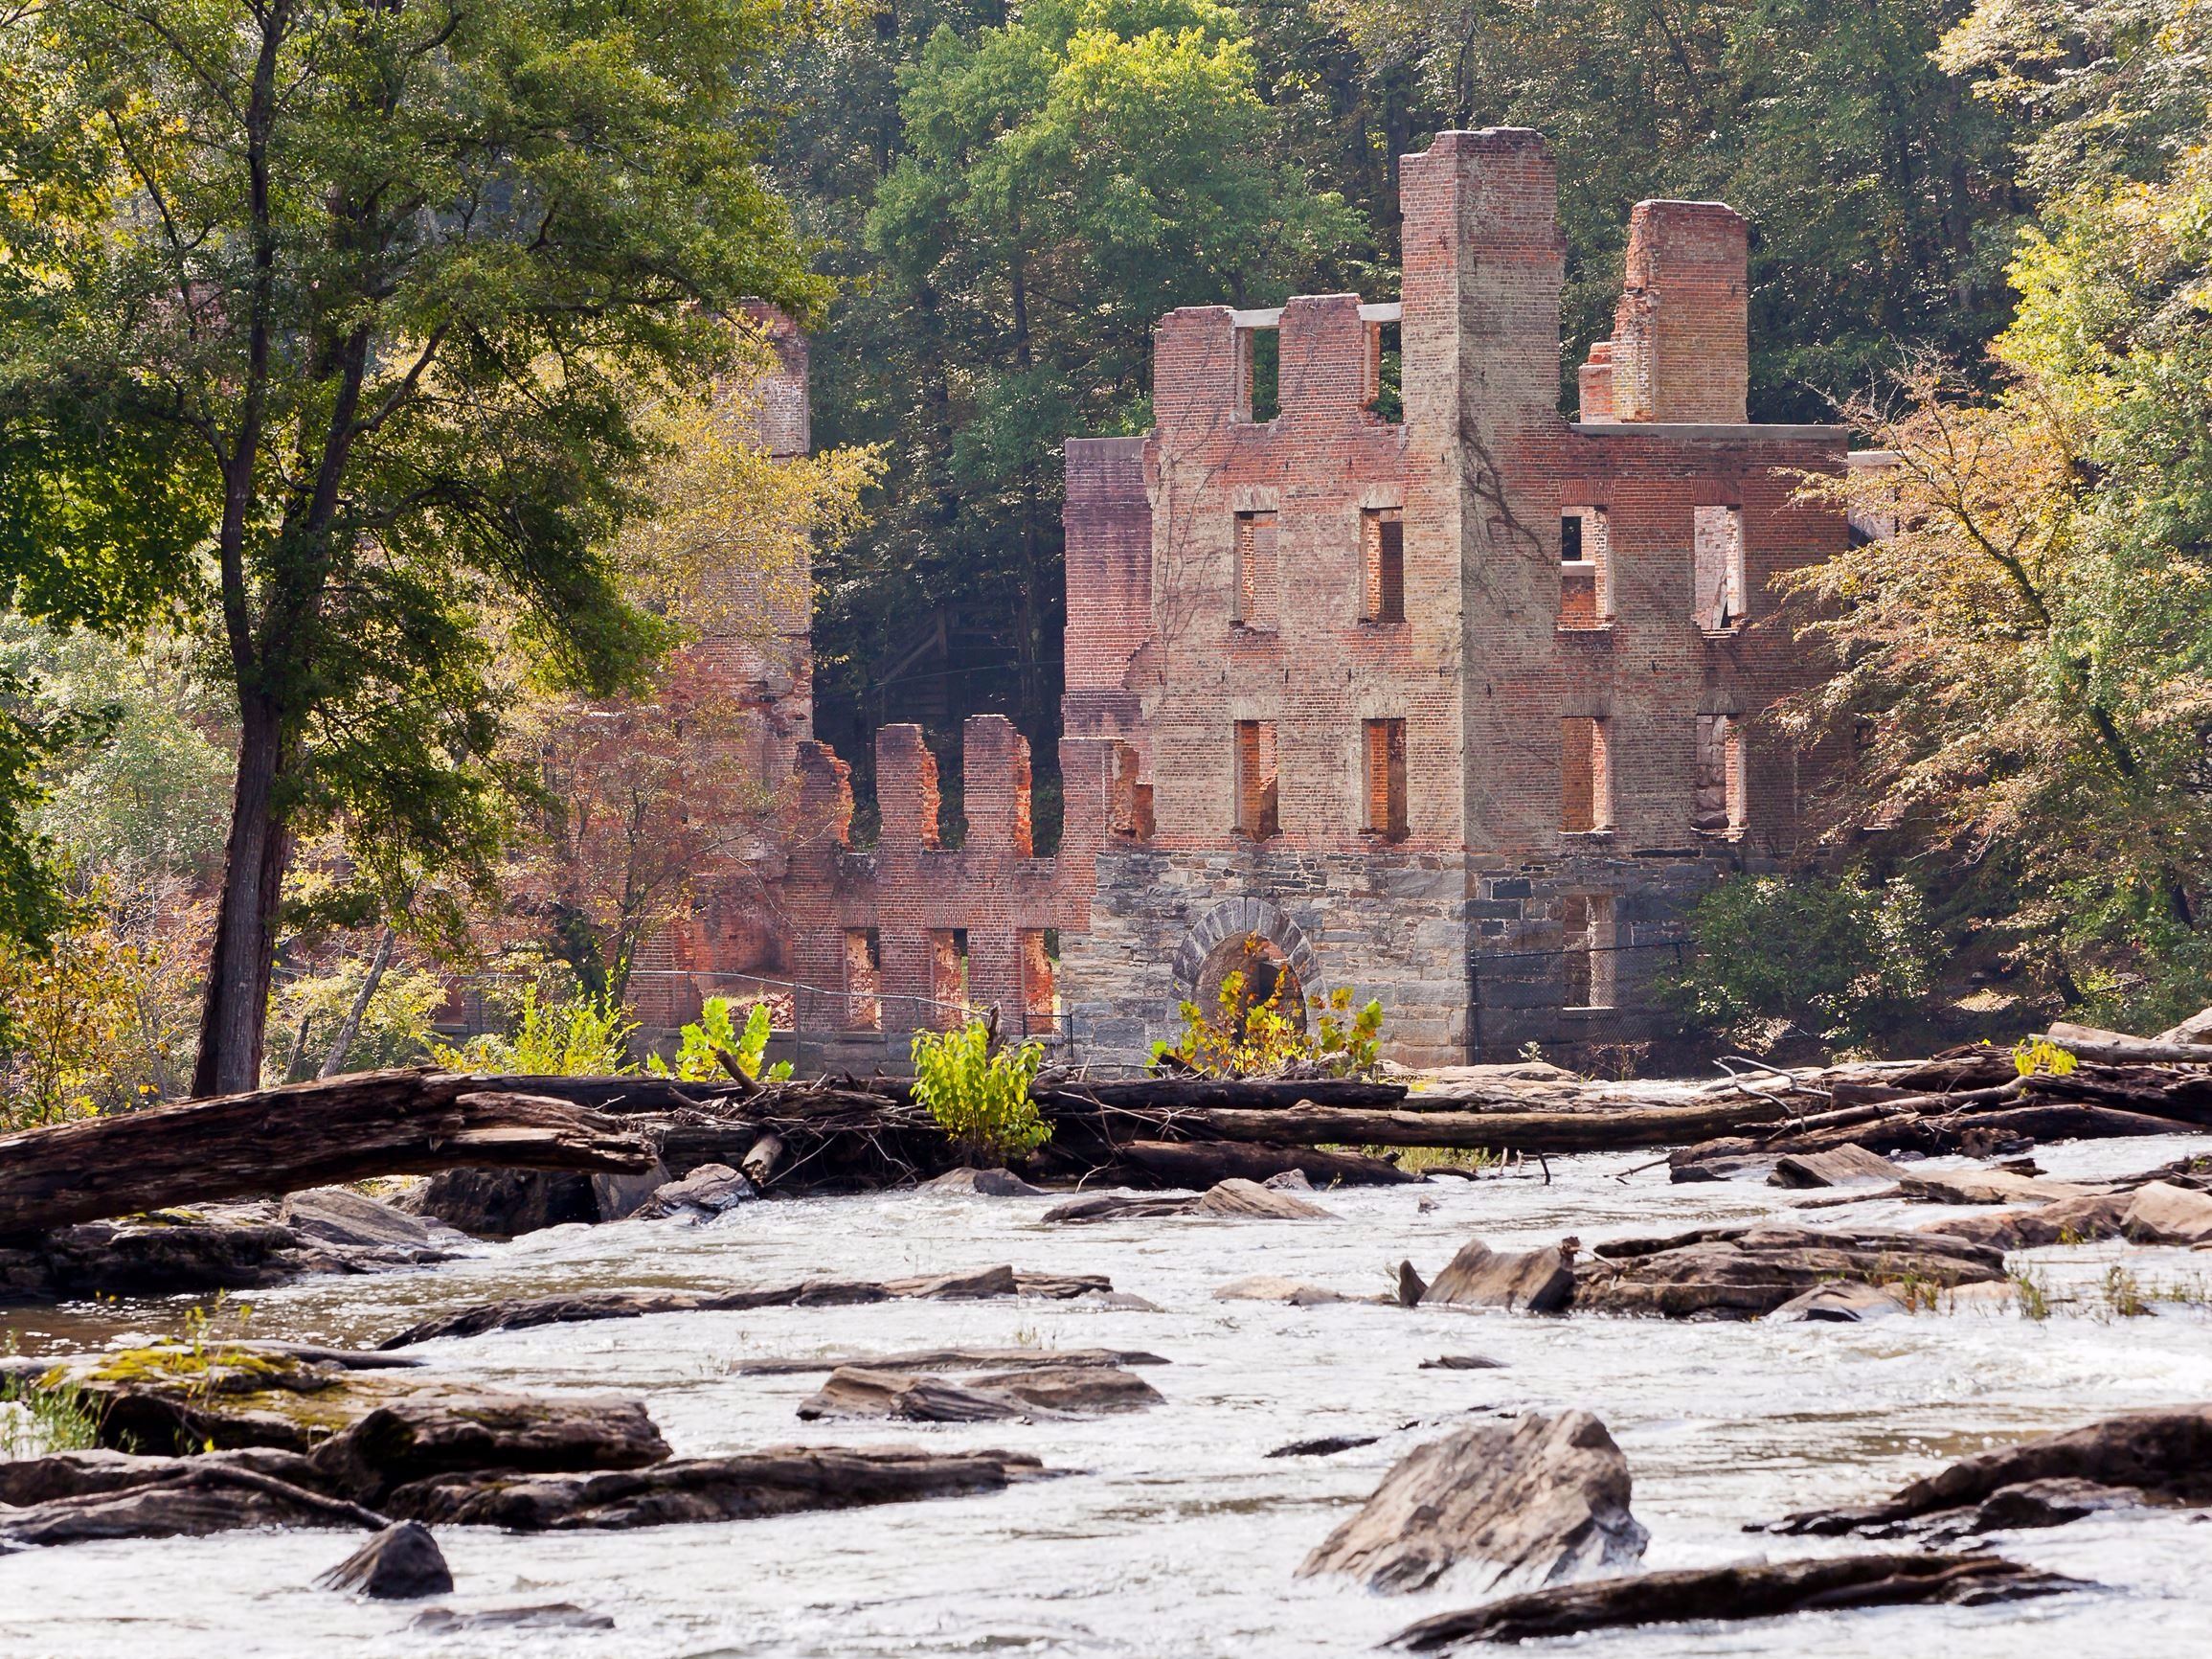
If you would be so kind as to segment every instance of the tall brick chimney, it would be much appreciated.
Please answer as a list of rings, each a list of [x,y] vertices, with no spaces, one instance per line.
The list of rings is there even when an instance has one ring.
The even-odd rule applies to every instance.
[[[1746,220],[1726,205],[1713,202],[1644,201],[1633,209],[1623,292],[1616,310],[1608,378],[1611,419],[1625,421],[1742,424],[1747,420],[1747,328],[1748,260]]]

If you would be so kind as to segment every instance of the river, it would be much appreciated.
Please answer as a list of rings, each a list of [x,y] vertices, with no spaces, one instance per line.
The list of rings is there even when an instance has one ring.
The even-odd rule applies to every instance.
[[[84,1659],[359,1655],[1032,1655],[1192,1659],[1355,1654],[1410,1621],[1478,1599],[1451,1587],[1388,1599],[1293,1570],[1404,1451],[1472,1414],[1587,1407],[1606,1421],[1629,1459],[1652,1569],[1863,1546],[1744,1534],[1744,1522],[1878,1495],[1965,1452],[2128,1408],[2212,1399],[2212,1255],[2114,1244],[2041,1250],[2026,1258],[2062,1305],[2040,1323],[1988,1304],[1861,1326],[1712,1324],[1213,1301],[1215,1286],[1247,1274],[1279,1273],[1362,1296],[1386,1291],[1401,1257],[1431,1276],[1471,1236],[1508,1248],[1776,1216],[1817,1224],[1841,1218],[1759,1184],[1669,1186],[1664,1169],[1614,1178],[1639,1157],[1590,1155],[1495,1178],[1321,1193],[1336,1221],[1213,1222],[1179,1218],[1045,1229],[1047,1201],[912,1193],[760,1203],[697,1229],[667,1221],[555,1229],[406,1274],[321,1278],[253,1296],[252,1335],[367,1343],[428,1313],[480,1300],[600,1286],[736,1287],[817,1276],[872,1279],[992,1265],[1105,1274],[1161,1312],[1035,1302],[914,1302],[659,1317],[436,1342],[418,1352],[455,1384],[642,1396],[679,1455],[711,1455],[791,1442],[1017,1446],[1067,1474],[983,1497],[730,1524],[545,1536],[442,1531],[462,1611],[566,1601],[614,1620],[613,1629],[411,1629],[418,1605],[366,1602],[311,1587],[353,1542],[333,1533],[257,1533],[29,1551],[0,1559],[0,1653]],[[2093,1580],[2099,1589],[2009,1606],[1817,1613],[1776,1625],[1644,1629],[1581,1640],[1578,1653],[1980,1658],[2036,1653],[2139,1658],[2212,1651],[2212,1530],[2189,1512],[2133,1511],[1998,1539],[2013,1558]],[[1081,1422],[962,1425],[805,1424],[793,1412],[821,1375],[740,1375],[743,1360],[955,1345],[1148,1349],[1173,1362],[1142,1373],[1167,1398],[1150,1413]],[[184,1303],[17,1310],[5,1320],[31,1352],[173,1333]],[[2125,1173],[2212,1147],[2208,1138],[2048,1146],[2036,1155],[2055,1177]],[[2118,1318],[2099,1291],[2115,1261],[2158,1298],[2149,1317]],[[1283,1443],[1332,1433],[1383,1438],[1333,1457],[1266,1457]],[[1883,1201],[1843,1211],[1855,1225],[1915,1225],[1937,1211]],[[1419,1370],[1444,1353],[1483,1353],[1502,1370]]]

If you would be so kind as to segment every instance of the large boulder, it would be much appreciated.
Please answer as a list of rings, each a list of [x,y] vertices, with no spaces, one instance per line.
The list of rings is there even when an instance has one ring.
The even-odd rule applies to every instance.
[[[599,1212],[592,1176],[579,1172],[472,1168],[446,1170],[433,1176],[419,1197],[420,1213],[473,1236],[508,1238],[562,1224],[598,1221]]]
[[[2135,1243],[2193,1246],[2212,1241],[2212,1194],[2157,1180],[2142,1187],[2133,1194],[2119,1223],[2121,1233]]]
[[[1847,1534],[1883,1537],[1928,1530],[1960,1531],[1978,1524],[1978,1517],[1996,1498],[2008,1498],[1996,1512],[2065,1509],[2055,1498],[2081,1496],[2080,1491],[2054,1492],[2047,1482],[2088,1483],[2105,1490],[2097,1507],[2110,1507],[2114,1488],[2133,1493],[2136,1502],[2200,1507],[2212,1505],[2212,1403],[2119,1415],[2076,1429],[1975,1454],[1870,1505],[1794,1513],[1768,1529],[1783,1533],[1832,1535]]]
[[[707,1220],[759,1198],[759,1190],[748,1176],[730,1166],[716,1163],[698,1166],[681,1180],[664,1185],[634,1211],[640,1218],[676,1217],[696,1220]]]
[[[1574,1292],[1573,1248],[1569,1245],[1549,1246],[1527,1252],[1500,1253],[1478,1239],[1464,1246],[1418,1297],[1421,1305],[1500,1307],[1536,1313],[1555,1313],[1566,1309]]]
[[[976,1196],[1042,1196],[1045,1191],[1004,1169],[979,1169],[964,1167],[946,1172],[922,1185],[924,1190],[953,1194]]]
[[[10,1544],[46,1546],[124,1538],[205,1535],[226,1531],[271,1526],[347,1529],[382,1527],[385,1517],[360,1506],[235,1464],[188,1460],[196,1465],[169,1476],[120,1489],[94,1490],[0,1511],[0,1552]]]
[[[1216,1183],[1190,1205],[1187,1213],[1195,1216],[1270,1219],[1332,1218],[1335,1214],[1281,1189],[1240,1178],[1231,1178]]]
[[[434,1253],[435,1245],[430,1227],[419,1217],[343,1187],[326,1187],[296,1192],[285,1198],[280,1211],[280,1221],[301,1239],[349,1249]]]
[[[1416,1449],[1392,1468],[1360,1511],[1337,1528],[1298,1569],[1300,1577],[1334,1571],[1356,1575],[1374,1590],[1396,1593],[1425,1589],[1453,1573],[1456,1585],[1479,1593],[1559,1583],[1632,1565],[1642,1557],[1648,1534],[1630,1513],[1631,1479],[1625,1459],[1601,1421],[1587,1411],[1571,1410],[1556,1416],[1530,1414],[1513,1422],[1473,1425]]]
[[[209,1469],[241,1469],[311,1489],[320,1482],[305,1455],[274,1448],[253,1447],[184,1457],[148,1456],[109,1449],[72,1450],[31,1459],[0,1460],[0,1507],[19,1508],[60,1500],[109,1495],[179,1479]]]
[[[2005,1277],[2000,1249],[1935,1234],[1830,1231],[1776,1226],[1707,1228],[1670,1239],[1614,1240],[1598,1245],[1591,1257],[1578,1262],[1573,1305],[1576,1310],[1720,1320],[1754,1319],[1774,1312],[1793,1299],[1836,1280],[1855,1280],[1894,1289],[1907,1301],[1964,1284],[1998,1283]]]
[[[545,1398],[485,1394],[440,1398],[412,1398],[376,1408],[317,1448],[311,1462],[325,1482],[366,1504],[379,1504],[396,1487],[449,1472],[489,1469],[525,1472],[628,1469],[666,1461],[671,1450],[638,1400],[576,1397]]]
[[[1768,1184],[1784,1188],[1808,1189],[1897,1183],[1905,1171],[1888,1160],[1858,1145],[1846,1145],[1826,1151],[1782,1155],[1776,1159],[1773,1172],[1768,1178]]]
[[[1784,1304],[1767,1317],[1778,1323],[1857,1323],[1908,1313],[1906,1303],[1890,1292],[1861,1282],[1835,1281],[1807,1291]]]

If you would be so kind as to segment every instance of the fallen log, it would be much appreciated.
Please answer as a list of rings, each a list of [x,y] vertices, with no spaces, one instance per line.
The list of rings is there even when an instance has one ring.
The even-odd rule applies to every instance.
[[[353,1181],[372,1175],[433,1171],[464,1165],[633,1173],[650,1167],[657,1153],[650,1141],[613,1120],[544,1094],[493,1086],[494,1080],[460,1074],[389,1070],[79,1121],[0,1138],[0,1238],[34,1233],[120,1215]]]
[[[1208,1134],[1221,1139],[1280,1145],[1333,1144],[1407,1147],[1433,1147],[1564,1153],[1659,1147],[1771,1126],[1790,1118],[1786,1108],[1774,1101],[1747,1100],[1711,1106],[1686,1106],[1608,1112],[1568,1111],[1452,1113],[1314,1106],[1267,1111],[1223,1108],[1182,1111],[1157,1127]]]

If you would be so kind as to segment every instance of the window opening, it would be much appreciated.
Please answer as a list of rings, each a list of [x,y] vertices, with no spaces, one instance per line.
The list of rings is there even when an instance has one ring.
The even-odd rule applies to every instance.
[[[1362,516],[1363,581],[1362,620],[1379,624],[1395,624],[1405,622],[1403,531],[1403,510],[1396,508],[1364,510]]]
[[[1383,322],[1369,325],[1370,392],[1367,407],[1380,420],[1393,425],[1404,421],[1403,385],[1403,362],[1401,326],[1398,322]]]
[[[1245,419],[1256,424],[1271,421],[1280,413],[1279,391],[1279,330],[1274,328],[1237,330],[1243,384],[1242,410]]]
[[[963,1023],[966,1016],[967,966],[967,935],[965,929],[933,930],[928,935],[931,951],[931,1005],[926,1022],[940,1029],[953,1029]]]
[[[1235,591],[1233,622],[1255,630],[1276,627],[1278,575],[1276,515],[1274,511],[1237,512],[1234,520]]]
[[[1237,829],[1253,840],[1269,840],[1279,833],[1276,730],[1274,722],[1237,721],[1235,728],[1236,742]]]
[[[1408,831],[1408,799],[1406,723],[1401,717],[1365,720],[1364,724],[1366,797],[1366,829],[1391,840],[1404,837]]]
[[[1695,614],[1700,627],[1717,633],[1739,624],[1747,614],[1744,537],[1741,509],[1730,507],[1699,507],[1694,510]]]
[[[1588,832],[1612,827],[1612,797],[1606,722],[1599,717],[1570,716],[1562,719],[1562,830],[1567,832]]]
[[[1614,620],[1609,528],[1604,509],[1584,508],[1562,514],[1562,580],[1559,625],[1569,628],[1605,626]]]
[[[880,937],[876,929],[847,929],[845,933],[845,951],[847,1028],[853,1029],[879,1029],[881,1024],[880,981],[881,969]]]
[[[1740,830],[1748,821],[1745,747],[1742,722],[1734,716],[1724,715],[1698,716],[1694,828],[1710,832]]]
[[[1613,898],[1609,895],[1568,895],[1563,901],[1564,966],[1566,978],[1566,1001],[1568,1007],[1609,1008],[1616,1006],[1616,953]]]
[[[1579,513],[1563,514],[1561,525],[1562,563],[1578,563],[1584,561],[1583,537],[1583,519]]]
[[[1057,1005],[1052,942],[1048,930],[1019,930],[1017,937],[1025,1035],[1050,1032],[1055,1024]]]

